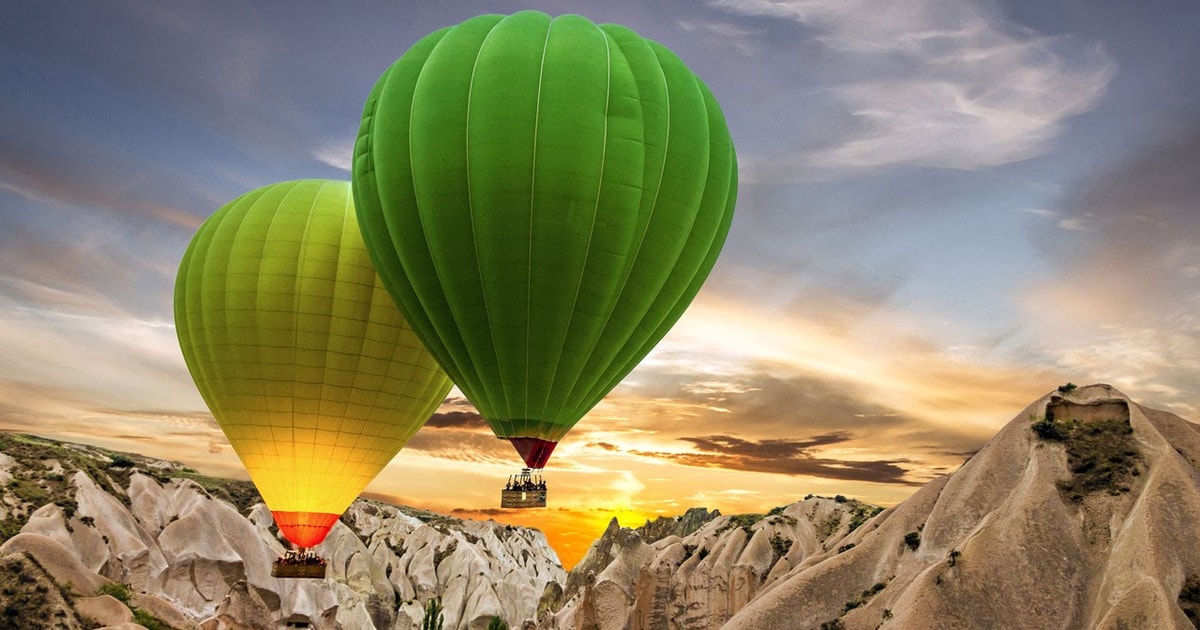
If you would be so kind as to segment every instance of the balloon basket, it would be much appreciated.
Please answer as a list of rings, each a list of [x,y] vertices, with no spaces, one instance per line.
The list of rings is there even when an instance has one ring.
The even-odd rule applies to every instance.
[[[545,507],[547,491],[545,481],[541,478],[540,473],[535,473],[529,469],[524,469],[520,474],[512,476],[505,487],[501,492],[501,507],[519,509]]]
[[[278,578],[308,578],[323,579],[326,575],[327,564],[325,559],[315,554],[302,551],[287,551],[284,556],[277,558],[272,565],[271,576]]]

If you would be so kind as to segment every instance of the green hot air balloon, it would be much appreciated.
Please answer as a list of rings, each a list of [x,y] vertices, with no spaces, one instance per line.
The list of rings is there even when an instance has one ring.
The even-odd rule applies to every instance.
[[[246,193],[220,208],[200,226],[184,255],[175,284],[175,318],[179,341],[189,369],[203,397],[273,514],[282,534],[302,549],[318,544],[347,507],[435,411],[452,384],[418,339],[383,287],[365,249],[354,211],[349,182],[302,180],[271,185]]]
[[[580,16],[523,11],[509,16],[484,15],[433,33],[416,43],[380,77],[367,99],[355,149],[352,179],[357,210],[367,246],[384,282],[422,340],[499,437],[510,440],[531,469],[542,469],[557,442],[656,345],[686,309],[712,268],[732,220],[737,178],[735,152],[722,112],[708,88],[669,50],[621,25],[597,25]]]

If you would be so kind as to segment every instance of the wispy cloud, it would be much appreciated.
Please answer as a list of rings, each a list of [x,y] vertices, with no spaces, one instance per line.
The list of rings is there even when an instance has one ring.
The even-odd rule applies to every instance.
[[[707,40],[721,45],[730,47],[743,55],[751,56],[756,54],[762,50],[762,45],[759,39],[761,33],[743,26],[724,21],[688,20],[678,20],[677,25],[686,32],[698,34]]]
[[[168,321],[141,319],[121,314],[85,315],[52,310],[10,307],[0,294],[0,346],[6,349],[5,361],[0,362],[0,380],[27,384],[35,387],[59,383],[70,383],[76,397],[89,408],[132,409],[152,408],[201,410],[206,409],[187,372],[173,327]]]
[[[430,457],[453,461],[508,466],[515,469],[520,463],[516,452],[508,442],[499,440],[489,431],[473,431],[457,429],[422,429],[405,445],[405,452],[412,454],[418,453]]]
[[[0,189],[39,203],[87,208],[100,208],[119,215],[131,214],[142,220],[148,219],[192,230],[200,225],[202,218],[185,209],[157,200],[148,185],[140,192],[138,182],[153,179],[171,179],[182,188],[191,188],[193,183],[178,181],[178,177],[147,162],[130,158],[119,151],[67,134],[19,112],[4,111],[4,118],[9,121],[0,132],[0,155],[22,157],[0,161]]]
[[[827,95],[851,117],[838,123],[842,132],[821,146],[776,154],[743,156],[743,177],[749,180],[795,181],[895,165],[910,165],[969,170],[1017,161],[1042,153],[1062,129],[1067,118],[1093,108],[1115,71],[1115,64],[1101,46],[1068,37],[1048,37],[1009,22],[982,3],[941,0],[908,0],[883,4],[858,0],[713,0],[712,6],[740,15],[790,19],[813,31],[813,37],[839,62],[839,80],[827,86]]]
[[[1197,408],[1180,393],[1192,391],[1200,363],[1200,277],[1200,247],[1195,242],[1200,230],[1200,215],[1196,211],[1196,199],[1200,198],[1200,120],[1190,129],[1172,134],[1111,168],[1080,181],[1064,193],[1056,217],[1062,230],[1034,230],[1030,236],[1052,267],[1041,281],[1031,284],[1021,298],[1034,329],[1046,342],[1057,341],[1056,361],[1073,372],[1090,374],[1119,386],[1151,392],[1149,403],[1165,405],[1194,416]]]
[[[688,466],[721,468],[790,475],[803,475],[823,478],[914,485],[919,484],[906,478],[907,471],[899,465],[906,460],[866,460],[839,459],[818,456],[818,448],[848,442],[852,438],[847,432],[820,435],[801,440],[789,439],[749,440],[729,435],[720,435],[679,438],[694,445],[694,450],[687,452],[637,452],[638,455],[661,458]]]
[[[328,142],[313,149],[312,154],[313,158],[320,162],[349,173],[353,165],[354,137],[345,140]]]

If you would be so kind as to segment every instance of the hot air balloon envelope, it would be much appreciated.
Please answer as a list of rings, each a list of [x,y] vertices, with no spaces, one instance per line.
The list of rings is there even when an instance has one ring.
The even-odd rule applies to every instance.
[[[364,239],[388,289],[434,356],[500,437],[511,440],[529,468],[543,468],[556,443],[646,355],[680,317],[715,263],[732,219],[737,172],[733,145],[719,106],[705,85],[668,49],[620,25],[596,25],[583,17],[526,11],[507,16],[486,14],[432,34],[419,41],[382,75],[367,99],[356,145],[352,181]]]
[[[438,407],[452,384],[420,342],[383,287],[362,243],[348,182],[303,180],[276,184],[248,192],[216,211],[198,230],[184,255],[175,286],[175,318],[180,346],[198,389],[255,483],[283,535],[301,549],[317,545],[348,506]]]

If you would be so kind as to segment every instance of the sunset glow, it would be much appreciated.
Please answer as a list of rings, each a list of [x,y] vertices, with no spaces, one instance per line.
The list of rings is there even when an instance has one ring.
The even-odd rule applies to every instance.
[[[184,250],[204,218],[238,195],[269,183],[311,177],[347,180],[364,99],[381,72],[424,34],[483,12],[532,8],[622,23],[674,50],[709,85],[726,114],[740,165],[738,199],[727,243],[707,282],[681,320],[646,358],[566,436],[547,466],[548,507],[534,511],[501,510],[498,491],[521,464],[511,444],[497,440],[458,389],[366,490],[365,495],[454,515],[538,527],[570,568],[614,517],[627,527],[701,506],[729,513],[764,512],[815,492],[892,506],[938,475],[953,471],[1031,401],[1062,384],[1108,382],[1140,403],[1200,421],[1200,79],[1199,3],[1172,1],[1152,8],[1107,0],[1098,3],[907,0],[888,12],[844,0],[714,0],[702,2],[468,2],[317,7],[277,3],[19,3],[1,23],[0,172],[0,428],[175,460],[214,476],[247,477],[187,371],[172,322],[172,290]]]

